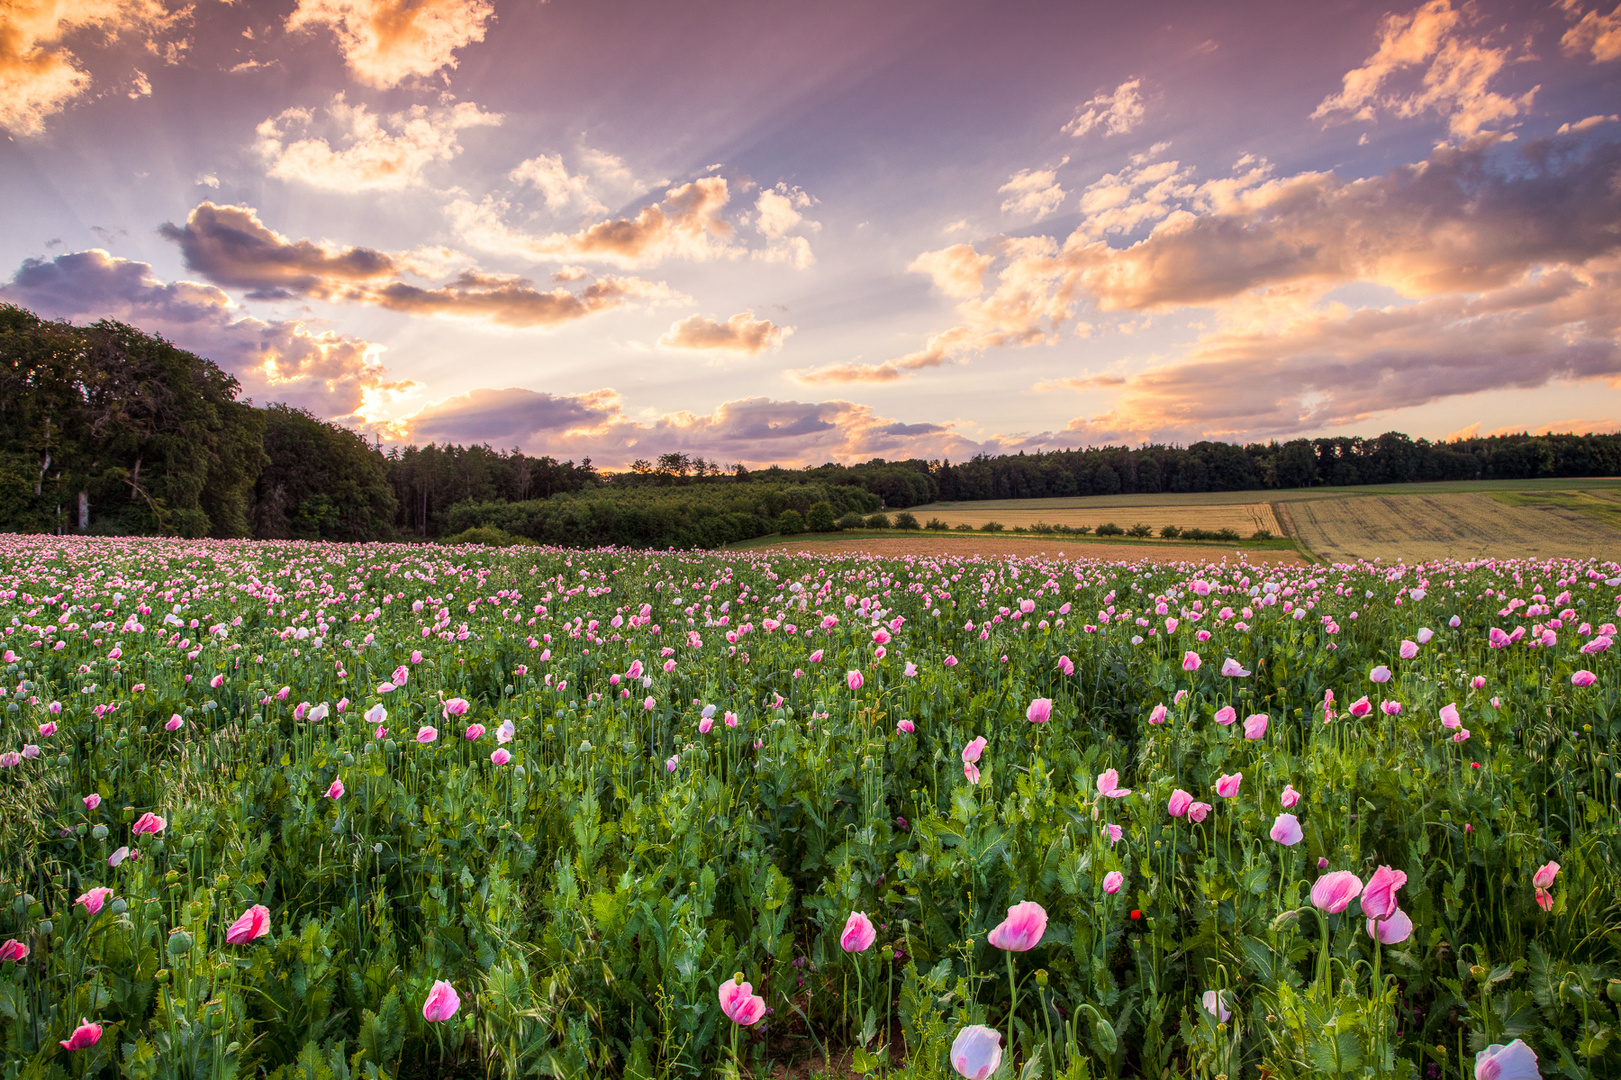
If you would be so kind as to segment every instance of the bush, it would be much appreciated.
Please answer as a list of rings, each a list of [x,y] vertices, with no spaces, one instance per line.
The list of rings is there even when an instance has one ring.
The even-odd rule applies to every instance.
[[[924,526],[925,529],[931,531],[947,531],[950,527],[947,523],[935,517],[931,517]]]
[[[1117,536],[1124,535],[1125,530],[1113,522],[1100,525],[1097,527],[1096,531],[1099,536]]]
[[[1038,521],[1030,526],[1028,531],[1034,533],[1052,533],[1060,530],[1047,523]]]
[[[538,546],[535,542],[524,537],[513,534],[497,527],[481,526],[467,529],[456,535],[445,538],[437,542],[449,545],[470,544],[498,547],[525,546]]]
[[[901,530],[915,531],[920,529],[921,527],[916,517],[908,511],[902,511],[895,516],[894,528]]]
[[[1237,541],[1241,539],[1240,535],[1236,530],[1229,528],[1224,528],[1217,531],[1215,535],[1216,539],[1224,541]]]
[[[1165,525],[1160,529],[1159,534],[1163,539],[1176,539],[1182,534],[1182,530],[1178,527],[1174,525]]]
[[[954,531],[969,532],[974,531],[973,526],[967,523],[961,523],[956,526]]]
[[[865,519],[865,528],[879,530],[891,528],[891,523],[889,517],[885,514],[881,512],[870,515]]]
[[[776,520],[776,528],[779,533],[785,535],[796,535],[806,531],[806,520],[798,511],[787,509],[780,513]]]
[[[1136,538],[1145,538],[1150,536],[1152,532],[1151,526],[1140,522],[1135,524],[1127,531],[1127,535]]]
[[[1252,540],[1269,540],[1274,537],[1271,531],[1263,528],[1255,531],[1250,538]]]
[[[985,523],[980,527],[980,531],[988,533],[1000,532],[1004,530],[1004,526],[1000,523],[993,520]]]
[[[806,517],[806,525],[808,530],[812,532],[833,532],[837,526],[834,508],[827,500],[817,502],[810,507]]]
[[[864,518],[860,514],[853,512],[848,512],[838,518],[835,524],[838,530],[849,530],[863,528]]]

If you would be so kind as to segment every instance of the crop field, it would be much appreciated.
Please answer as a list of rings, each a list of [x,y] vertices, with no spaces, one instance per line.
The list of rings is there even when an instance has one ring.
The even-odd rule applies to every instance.
[[[1096,527],[1107,522],[1128,528],[1138,523],[1148,524],[1156,533],[1165,525],[1214,531],[1230,527],[1246,538],[1258,530],[1265,530],[1276,536],[1282,532],[1268,502],[1252,502],[1202,506],[1169,505],[1153,502],[1137,502],[1102,508],[1092,505],[1052,507],[1047,503],[1080,501],[1043,499],[931,504],[911,510],[921,523],[935,518],[954,528],[962,523],[977,528],[992,520],[1008,528],[1019,527],[1029,528],[1038,524]]]
[[[1372,559],[1422,561],[1436,558],[1621,556],[1621,531],[1570,501],[1507,503],[1489,493],[1456,494],[1372,496],[1292,502],[1285,506],[1292,530],[1314,553],[1332,560]]]
[[[1027,536],[979,533],[891,532],[850,535],[839,533],[771,539],[737,546],[742,550],[813,555],[870,555],[876,557],[949,557],[963,559],[1022,557],[1052,558],[1058,560],[1090,560],[1201,563],[1301,564],[1309,561],[1291,547],[1210,543],[1189,543],[1154,540],[1115,540],[1092,537]]]
[[[1306,566],[1018,558],[897,557],[0,537],[0,1078],[325,1080],[503,1077],[1273,1078],[1621,1077],[1621,780],[1617,768],[1621,564],[1557,559]]]

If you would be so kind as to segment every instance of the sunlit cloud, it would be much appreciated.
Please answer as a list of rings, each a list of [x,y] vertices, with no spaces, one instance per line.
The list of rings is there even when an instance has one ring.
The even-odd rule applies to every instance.
[[[1561,45],[1566,54],[1572,56],[1587,56],[1594,64],[1621,59],[1621,3],[1607,14],[1602,14],[1602,8],[1584,11],[1582,0],[1560,0],[1559,6],[1570,16],[1578,21],[1563,34]]]
[[[350,105],[339,91],[319,120],[309,109],[292,108],[262,122],[257,129],[256,149],[268,164],[270,176],[335,191],[400,190],[426,183],[424,172],[430,165],[452,161],[462,151],[458,133],[470,128],[500,125],[502,117],[466,102],[430,107],[419,105],[385,116],[374,114],[363,104]],[[320,132],[294,138],[294,132]]]
[[[0,10],[0,127],[19,135],[42,134],[49,118],[89,91],[93,79],[80,58],[63,45],[64,38],[76,31],[97,30],[108,38],[133,37],[143,39],[153,55],[178,57],[187,44],[162,39],[177,26],[190,20],[194,9],[189,4],[171,10],[162,0],[8,0]],[[150,85],[138,70],[132,83],[134,97],[150,94]]]
[[[1466,35],[1467,9],[1455,9],[1449,0],[1432,0],[1407,14],[1389,14],[1380,22],[1378,47],[1361,66],[1345,74],[1341,91],[1322,100],[1311,116],[1320,120],[1352,118],[1372,122],[1382,111],[1406,119],[1431,111],[1447,119],[1452,135],[1468,137],[1527,112],[1539,87],[1534,87],[1515,98],[1490,89],[1489,84],[1514,58],[1508,46],[1494,47]],[[1421,71],[1418,86],[1410,86],[1403,76]]]
[[[323,29],[331,30],[350,70],[358,81],[379,88],[391,88],[414,76],[424,77],[457,65],[456,50],[483,40],[494,9],[486,0],[301,0],[284,25],[289,32]]]
[[[793,327],[778,326],[767,319],[755,319],[753,311],[746,311],[732,316],[723,323],[706,316],[696,314],[675,323],[658,340],[659,346],[672,349],[725,351],[751,355],[780,348],[784,339],[793,332]]]
[[[1127,134],[1140,125],[1147,112],[1141,96],[1141,79],[1132,79],[1120,84],[1113,92],[1096,96],[1077,108],[1075,116],[1062,130],[1078,138],[1098,129],[1106,136]]]
[[[1029,215],[1037,222],[1057,211],[1066,197],[1066,192],[1056,180],[1057,170],[1069,162],[1067,155],[1053,168],[1036,170],[1026,169],[1014,173],[997,191],[1006,197],[1000,206],[1003,212]]]

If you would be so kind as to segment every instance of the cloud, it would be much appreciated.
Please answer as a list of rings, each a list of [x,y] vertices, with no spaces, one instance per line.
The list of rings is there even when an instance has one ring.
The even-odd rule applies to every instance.
[[[542,193],[549,208],[559,210],[577,204],[587,213],[598,214],[605,213],[607,208],[590,193],[591,181],[589,175],[569,175],[560,155],[540,155],[522,162],[508,174],[514,182],[529,184]]]
[[[1477,438],[1479,434],[1481,425],[1478,421],[1461,429],[1449,433],[1443,437],[1442,442],[1452,442]]]
[[[189,5],[170,11],[161,0],[7,0],[0,23],[0,126],[18,135],[38,135],[44,131],[47,119],[90,90],[92,79],[80,60],[61,43],[71,32],[87,30],[101,31],[109,40],[130,35],[143,39],[153,53],[163,55],[168,47],[160,45],[160,37],[191,17],[193,8]],[[146,80],[140,75],[137,87]]]
[[[1573,419],[1553,422],[1536,428],[1530,428],[1525,425],[1499,428],[1487,433],[1487,437],[1521,434],[1543,435],[1570,434],[1614,433],[1621,429],[1621,422],[1611,418],[1602,419]],[[1476,424],[1474,433],[1464,437],[1476,437],[1480,424]]]
[[[414,388],[413,382],[392,379],[380,362],[381,344],[316,328],[300,320],[266,321],[240,314],[226,293],[214,286],[186,281],[162,282],[146,263],[118,258],[99,248],[45,259],[28,259],[0,290],[0,299],[29,308],[48,317],[85,321],[107,318],[130,323],[211,359],[240,380],[244,394],[262,403],[283,400],[329,418],[365,419],[373,409]]]
[[[766,319],[755,319],[752,311],[746,311],[732,316],[724,323],[696,314],[675,323],[657,342],[662,347],[676,349],[733,351],[753,356],[767,350],[779,349],[784,339],[793,332],[793,327],[779,326]]]
[[[1040,381],[1031,388],[1040,392],[1055,389],[1088,390],[1117,388],[1125,385],[1130,381],[1125,376],[1113,374],[1100,374],[1077,377],[1071,377]]]
[[[419,105],[383,118],[370,112],[364,104],[349,105],[340,91],[326,110],[325,134],[292,139],[292,133],[317,125],[311,111],[294,107],[262,122],[257,129],[256,149],[269,164],[269,175],[336,191],[400,190],[425,183],[423,172],[431,164],[452,161],[462,150],[457,133],[468,128],[499,125],[503,116],[481,111],[475,103],[465,102],[431,108]]]
[[[1538,86],[1515,99],[1488,89],[1488,85],[1512,59],[1508,48],[1495,48],[1463,36],[1465,11],[1454,9],[1449,0],[1433,0],[1405,15],[1389,14],[1379,23],[1379,45],[1362,66],[1344,74],[1341,92],[1327,96],[1312,113],[1312,119],[1325,120],[1344,114],[1359,120],[1374,121],[1381,109],[1407,119],[1431,110],[1446,118],[1452,135],[1468,137],[1528,111]],[[1391,86],[1411,69],[1424,69],[1418,86]]]
[[[1077,108],[1075,117],[1061,130],[1078,138],[1100,128],[1105,136],[1129,133],[1141,123],[1145,116],[1145,109],[1140,93],[1141,79],[1134,79],[1121,83],[1111,94],[1100,94]]]
[[[685,301],[665,285],[636,278],[605,277],[573,292],[563,288],[540,290],[525,278],[464,270],[443,286],[424,287],[401,280],[403,274],[424,276],[456,260],[448,253],[431,253],[429,258],[287,238],[267,227],[250,206],[219,206],[206,201],[193,209],[184,226],[163,225],[159,233],[179,245],[188,267],[218,284],[247,289],[251,298],[282,298],[300,294],[336,303],[368,304],[407,314],[449,316],[517,328],[546,328],[638,301]]]
[[[634,218],[620,218],[593,223],[576,232],[533,235],[508,226],[503,219],[511,204],[489,197],[478,203],[460,198],[447,209],[457,234],[468,245],[493,253],[522,256],[534,260],[604,262],[625,267],[648,266],[672,258],[700,261],[739,257],[746,250],[734,242],[734,226],[721,215],[731,196],[726,178],[712,175],[667,190],[663,201],[643,207]]]
[[[519,388],[475,390],[434,404],[388,425],[393,438],[518,446],[531,453],[574,458],[589,457],[601,467],[624,468],[634,460],[677,451],[748,466],[817,464],[831,460],[854,462],[881,456],[893,459],[954,457],[961,460],[985,449],[993,452],[1008,444],[998,439],[979,443],[957,434],[950,424],[929,422],[907,423],[880,416],[868,407],[843,401],[808,403],[752,398],[724,402],[708,414],[671,413],[640,421],[627,415],[618,393],[607,389],[574,396],[560,396]]]
[[[483,40],[494,7],[485,0],[301,0],[284,24],[289,32],[327,28],[333,32],[350,70],[359,81],[375,87],[390,88],[413,76],[428,77],[443,68],[456,68],[455,50]]]
[[[1579,0],[1562,0],[1560,6],[1572,17],[1579,17],[1577,23],[1568,29],[1561,39],[1562,48],[1567,55],[1577,56],[1588,54],[1594,64],[1621,58],[1621,4],[1606,15],[1597,10],[1581,13]]]
[[[1613,114],[1609,115],[1593,115],[1573,124],[1568,122],[1561,125],[1557,132],[1561,135],[1579,133],[1607,123],[1614,123],[1621,119],[1621,115]]]
[[[1023,169],[1009,177],[1009,181],[998,189],[998,193],[1008,196],[1001,204],[1001,211],[1033,215],[1034,220],[1038,221],[1058,210],[1067,194],[1056,180],[1056,170],[1069,162],[1067,155],[1055,168],[1038,170]]]

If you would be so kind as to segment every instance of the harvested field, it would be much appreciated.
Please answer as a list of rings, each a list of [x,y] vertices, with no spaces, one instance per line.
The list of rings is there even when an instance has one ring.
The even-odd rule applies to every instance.
[[[1211,530],[1231,528],[1245,538],[1263,528],[1276,536],[1283,534],[1268,502],[1251,502],[1220,505],[1182,505],[1139,501],[1120,505],[1100,506],[1098,500],[1044,499],[930,504],[910,510],[923,523],[934,517],[953,527],[965,523],[977,528],[992,520],[1010,528],[1020,526],[1028,528],[1037,524],[1096,527],[1109,522],[1127,529],[1138,523],[1148,524],[1156,533],[1164,525]],[[1056,507],[1055,503],[1076,504]]]
[[[1615,558],[1621,554],[1621,532],[1588,512],[1558,501],[1512,506],[1490,494],[1477,492],[1456,494],[1365,496],[1290,502],[1288,510],[1296,536],[1316,554],[1336,562],[1378,558],[1411,562],[1445,558],[1519,558],[1524,557]]]
[[[1130,544],[1065,539],[1008,537],[983,534],[939,535],[916,535],[885,537],[853,537],[823,540],[787,539],[747,549],[758,551],[791,551],[817,555],[844,554],[868,554],[886,556],[1026,557],[1035,556],[1119,562],[1149,561],[1158,563],[1195,562],[1234,564],[1241,561],[1258,565],[1298,565],[1306,562],[1295,550],[1254,548],[1240,550],[1216,545],[1157,543]]]

